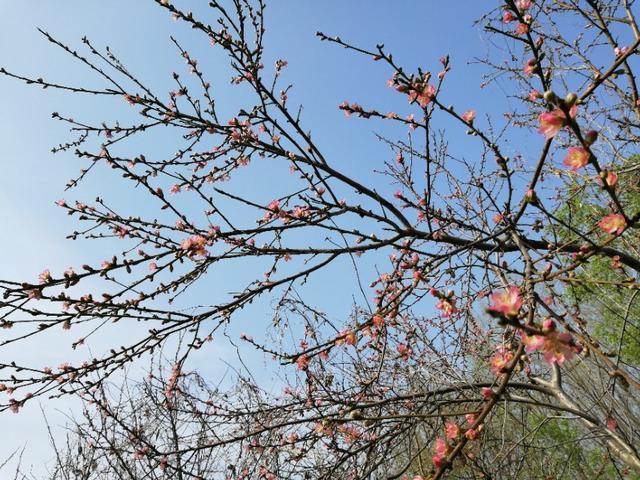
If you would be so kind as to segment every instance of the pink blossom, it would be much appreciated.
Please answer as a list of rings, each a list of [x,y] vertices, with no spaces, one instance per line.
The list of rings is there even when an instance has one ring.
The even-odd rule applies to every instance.
[[[435,468],[440,468],[444,466],[446,462],[446,458],[440,455],[435,455],[433,456],[432,457],[432,462]]]
[[[527,98],[528,98],[529,101],[533,102],[541,98],[542,98],[542,94],[537,90],[536,89],[532,89],[529,93]]]
[[[540,128],[539,128],[538,132],[545,135],[547,139],[553,138],[562,128],[568,124],[568,121],[564,112],[559,109],[557,109],[550,112],[546,112],[539,115]],[[571,118],[575,118],[577,111],[577,106],[575,105],[571,107],[569,113]]]
[[[309,367],[310,361],[309,357],[306,354],[302,354],[304,355],[300,355],[296,360],[296,363],[298,370],[302,371],[306,371]]]
[[[450,450],[450,447],[445,440],[441,438],[437,438],[435,441],[434,450],[436,454],[432,458],[432,462],[435,468],[439,468],[443,467],[446,463],[446,457]]]
[[[447,455],[449,451],[449,446],[445,440],[439,437],[435,441],[434,451],[439,455],[443,456],[443,457]]]
[[[26,291],[28,298],[33,299],[38,299],[42,298],[42,291],[38,288],[31,288],[33,289],[26,290]]]
[[[468,123],[472,123],[476,117],[476,113],[474,110],[470,110],[465,112],[461,115],[461,117],[464,121]]]
[[[445,424],[445,435],[447,439],[453,440],[457,438],[460,434],[460,428],[455,422],[451,421]]]
[[[616,184],[618,179],[618,175],[614,172],[609,171],[606,175],[604,181],[605,184],[610,187],[614,187]]]
[[[409,102],[412,103],[417,100],[419,105],[424,108],[429,104],[435,95],[436,88],[432,85],[426,85],[423,87],[418,87],[414,86],[410,92],[408,96]]]
[[[614,49],[614,53],[616,58],[620,57],[624,55],[629,51],[629,47],[625,47],[615,47]]]
[[[561,364],[568,360],[571,360],[578,349],[572,337],[569,333],[565,332],[560,333],[554,330],[542,335],[527,336],[526,334],[522,334],[522,341],[527,352],[536,351],[541,351],[546,361],[551,364]]]
[[[536,60],[534,59],[529,59],[525,64],[523,68],[523,73],[527,76],[532,76],[535,72],[537,64]]]
[[[401,357],[404,361],[408,361],[411,356],[413,352],[411,348],[408,345],[404,344],[399,344],[397,348],[397,350]]]
[[[335,344],[337,345],[341,345],[345,344],[353,346],[357,345],[357,336],[355,331],[351,330],[342,330],[337,338],[336,337]]]
[[[341,110],[343,110],[345,117],[350,117],[352,113],[352,110],[348,102],[347,101],[343,101],[338,107]]]
[[[556,325],[552,318],[546,318],[543,320],[542,327],[543,331],[552,331],[556,329]]]
[[[513,286],[504,291],[491,294],[489,310],[502,313],[508,316],[517,316],[523,304],[523,300],[520,291],[518,287]]]
[[[9,401],[9,410],[13,413],[19,413],[19,410],[21,406],[21,402],[18,401],[12,398],[10,398]]]
[[[292,210],[291,215],[293,217],[299,219],[305,218],[309,216],[309,208],[306,206],[302,207],[296,207]]]
[[[516,19],[515,15],[510,11],[504,11],[503,14],[502,19],[503,23],[507,24],[511,22]]]
[[[622,263],[620,260],[620,256],[618,255],[616,255],[611,258],[611,267],[614,268],[622,268]]]
[[[489,398],[493,396],[494,394],[493,390],[491,388],[487,387],[483,387],[481,390],[481,395],[486,398]]]
[[[136,449],[133,455],[133,458],[137,460],[141,460],[145,458],[150,452],[150,448],[147,446]],[[177,21],[177,16],[174,15]]]
[[[69,362],[62,362],[58,367],[59,370],[63,372],[67,372],[73,369],[73,368]]]
[[[450,318],[452,315],[458,311],[455,305],[455,298],[449,298],[443,297],[439,299],[436,305],[436,308],[441,311],[441,315],[446,318]]]
[[[524,35],[528,33],[529,31],[529,25],[525,23],[519,23],[515,30],[515,33],[518,35]]]
[[[598,226],[607,233],[617,235],[622,234],[626,227],[626,221],[623,215],[619,214],[609,214],[601,219],[598,223]]]
[[[564,165],[572,169],[570,170],[576,171],[585,166],[588,162],[590,157],[590,153],[585,149],[581,147],[569,147],[568,152],[563,161]]]
[[[253,341],[253,338],[247,334],[243,332],[241,332],[239,336],[240,339],[244,341],[249,341],[249,342]]]
[[[209,254],[205,248],[207,241],[205,237],[198,235],[193,235],[183,240],[180,245],[180,249],[187,251],[190,257],[199,256],[206,256]]]
[[[530,0],[519,0],[516,2],[516,6],[520,12],[524,12],[529,9],[531,8],[533,2]]]
[[[478,431],[474,429],[467,429],[465,433],[465,437],[469,440],[474,440],[476,439],[478,435]]]
[[[39,282],[40,284],[44,284],[49,282],[52,281],[52,277],[49,269],[46,269],[40,273],[38,277],[39,278]]]
[[[497,375],[502,374],[503,370],[509,363],[513,358],[513,353],[503,346],[500,346],[496,351],[492,357],[490,363],[490,367],[493,373]]]
[[[385,324],[385,320],[383,316],[379,315],[374,315],[372,319],[372,322],[374,326],[378,328],[382,328]]]
[[[128,94],[125,94],[124,97],[125,101],[131,105],[134,105],[142,100],[140,96],[138,95],[132,96]]]
[[[278,200],[272,200],[266,207],[266,211],[261,220],[261,222],[266,222],[276,217],[285,214],[286,216],[286,212],[281,211],[280,204]]]

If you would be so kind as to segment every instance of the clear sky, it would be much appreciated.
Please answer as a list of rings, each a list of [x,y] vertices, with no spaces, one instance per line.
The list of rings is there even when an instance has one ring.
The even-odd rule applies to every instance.
[[[486,53],[487,41],[481,29],[471,25],[493,2],[433,0],[426,1],[350,0],[271,0],[267,12],[267,58],[287,58],[286,80],[296,84],[289,98],[304,105],[304,121],[331,162],[343,170],[382,187],[384,180],[372,173],[374,163],[381,164],[381,146],[372,135],[378,124],[344,117],[336,106],[344,100],[355,101],[384,111],[408,106],[384,85],[390,74],[388,68],[318,40],[314,34],[318,29],[369,48],[382,42],[409,71],[419,65],[436,73],[440,68],[438,58],[450,53],[454,64],[446,95],[462,110],[474,108],[479,116],[506,106],[507,102],[497,102],[501,91],[480,90],[482,67],[468,63]],[[5,234],[0,237],[0,277],[32,281],[45,267],[59,272],[67,267],[101,259],[110,250],[90,242],[71,242],[64,238],[77,225],[53,204],[59,198],[92,198],[99,194],[116,194],[122,206],[132,206],[134,195],[121,187],[116,178],[106,175],[92,178],[80,193],[64,193],[64,185],[82,166],[71,154],[52,155],[50,148],[71,139],[65,126],[51,119],[50,113],[57,111],[80,119],[114,119],[126,105],[115,107],[92,98],[27,86],[8,78],[0,77],[0,162],[1,167],[0,216]],[[101,86],[98,77],[51,45],[37,31],[38,26],[80,50],[84,34],[98,47],[109,45],[135,74],[163,93],[172,89],[171,72],[187,73],[186,65],[168,39],[174,34],[217,80],[222,107],[232,112],[234,105],[226,100],[224,65],[213,55],[207,41],[170,19],[167,13],[150,0],[66,0],[62,2],[31,0],[4,2],[0,25],[0,65],[14,72],[67,84]],[[33,403],[17,415],[3,414],[0,424],[5,435],[0,445],[0,461],[15,449],[26,445],[25,462],[34,464],[34,472],[40,472],[52,458],[38,405]],[[3,363],[15,358],[40,366],[61,363],[60,350],[70,343],[59,334],[32,343],[30,349],[0,350]],[[327,272],[323,288],[314,290],[312,299],[328,308],[347,309],[351,299],[334,277],[352,281],[349,265]],[[57,435],[61,434],[64,415],[78,406],[65,399],[44,405]],[[231,348],[220,346],[202,367],[215,373],[220,359],[232,360]],[[207,15],[204,0],[183,1],[179,5],[193,5],[196,14]],[[266,178],[248,178],[246,187],[259,192]],[[239,271],[224,274],[219,285],[223,291],[229,276],[252,273]],[[153,148],[174,149],[169,136]],[[108,338],[91,345],[96,351],[106,347]]]

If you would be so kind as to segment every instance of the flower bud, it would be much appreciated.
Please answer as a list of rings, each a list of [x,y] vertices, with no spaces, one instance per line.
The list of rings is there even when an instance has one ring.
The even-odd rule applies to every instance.
[[[588,145],[592,145],[597,140],[598,136],[598,132],[594,130],[589,130],[585,135],[585,141]]]
[[[530,203],[534,204],[536,203],[538,199],[535,191],[531,189],[530,189],[526,192],[525,197],[525,201]]]
[[[576,102],[577,100],[577,96],[575,93],[571,92],[572,93],[567,94],[565,98],[565,103],[567,107],[568,108],[572,107]]]
[[[542,327],[543,331],[548,332],[555,330],[556,326],[554,321],[550,318],[544,318]]]
[[[549,90],[544,92],[543,98],[544,98],[546,102],[553,104],[555,104],[556,103],[558,99],[556,95],[553,91]]]
[[[483,387],[481,390],[481,393],[484,398],[489,398],[493,396],[494,394],[493,390],[491,388],[487,387]]]

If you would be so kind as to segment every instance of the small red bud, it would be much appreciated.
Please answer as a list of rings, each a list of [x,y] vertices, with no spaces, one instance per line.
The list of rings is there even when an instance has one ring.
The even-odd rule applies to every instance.
[[[594,130],[589,130],[585,135],[585,141],[588,145],[592,145],[597,140],[598,136],[598,132]]]

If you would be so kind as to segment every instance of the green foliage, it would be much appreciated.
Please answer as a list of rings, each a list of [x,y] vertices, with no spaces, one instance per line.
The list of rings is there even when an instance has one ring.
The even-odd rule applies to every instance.
[[[532,435],[531,443],[538,449],[544,452],[543,461],[538,465],[545,470],[536,472],[531,478],[545,478],[544,473],[556,472],[555,480],[568,480],[578,478],[599,479],[617,478],[616,469],[605,449],[598,444],[589,439],[589,435],[573,420],[565,418],[551,418],[536,412],[529,414],[527,421],[528,427]]]
[[[572,480],[576,479],[605,480],[619,478],[627,480],[640,480],[638,472],[627,471],[615,463],[615,459],[597,439],[598,435],[585,429],[574,416],[559,413],[550,415],[548,410],[510,402],[499,406],[489,418],[479,439],[468,444],[465,450],[465,454],[450,477],[460,480],[473,480],[481,478],[490,478],[494,480]],[[419,424],[406,444],[396,452],[390,453],[391,463],[400,466],[409,461],[408,479],[421,474],[425,479],[433,470],[431,459],[433,452],[433,434],[427,434],[428,427],[424,431]],[[435,436],[442,435],[442,431],[435,431]]]
[[[482,453],[484,464],[493,466],[495,473],[492,478],[499,479],[529,480],[536,479],[572,480],[577,479],[607,479],[620,478],[614,460],[603,446],[595,440],[593,435],[575,420],[564,415],[550,416],[547,410],[533,409],[521,406],[508,405],[488,422],[486,438],[493,437],[493,441],[485,441]],[[623,478],[630,480],[640,480],[638,473],[629,472]]]
[[[617,267],[610,257],[596,255],[592,257],[576,271],[576,276],[566,289],[567,294],[577,304],[588,323],[595,338],[606,346],[612,354],[618,355],[621,362],[636,365],[640,362],[640,293],[637,286],[637,279],[630,276],[630,272],[622,267]],[[568,188],[569,197],[564,205],[556,212],[556,216],[564,225],[554,231],[564,241],[575,240],[583,243],[579,233],[585,234],[592,232],[588,237],[592,239],[594,234],[601,236],[595,225],[600,218],[611,212],[609,206],[599,203],[589,189],[574,184]],[[635,165],[640,164],[640,156],[632,156],[620,168],[627,173],[620,175],[615,191],[628,216],[640,212],[640,188],[638,184],[639,175],[634,171],[628,171]],[[632,252],[636,256],[640,250],[640,233],[634,229],[629,229],[621,236],[608,245],[623,252]],[[604,240],[607,236],[602,235],[600,239]]]

